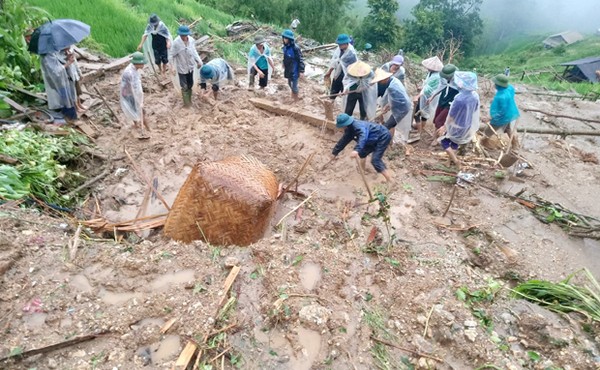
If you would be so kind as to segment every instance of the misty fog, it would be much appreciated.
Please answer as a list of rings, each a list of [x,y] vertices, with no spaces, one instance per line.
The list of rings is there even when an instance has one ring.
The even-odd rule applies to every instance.
[[[481,16],[486,24],[496,23],[498,19],[504,18],[511,15],[519,19],[518,25],[522,26],[521,33],[528,34],[544,34],[561,32],[567,30],[572,30],[588,34],[593,33],[600,28],[600,0],[483,0],[481,11]],[[399,0],[399,10],[397,14],[400,19],[410,18],[410,10],[420,1],[416,0]],[[368,10],[366,6],[367,0],[356,0],[355,2],[360,16],[364,16]]]

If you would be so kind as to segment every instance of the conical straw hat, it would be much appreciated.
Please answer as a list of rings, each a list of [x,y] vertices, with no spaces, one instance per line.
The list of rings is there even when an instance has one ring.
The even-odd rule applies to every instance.
[[[366,63],[362,61],[357,61],[349,66],[347,71],[351,76],[358,77],[364,77],[370,74],[371,72],[371,67]]]
[[[429,58],[422,61],[422,65],[429,70],[432,71],[438,72],[442,70],[444,65],[443,64],[440,59],[436,56]]]
[[[373,84],[374,84],[381,81],[386,79],[392,76],[393,74],[389,72],[387,72],[380,68],[378,68],[375,72],[374,78],[372,79],[370,83]]]

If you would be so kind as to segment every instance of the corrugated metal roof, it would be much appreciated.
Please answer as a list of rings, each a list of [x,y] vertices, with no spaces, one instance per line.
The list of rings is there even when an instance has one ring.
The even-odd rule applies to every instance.
[[[571,44],[581,40],[585,38],[579,33],[574,31],[567,31],[552,35],[551,35],[542,42],[551,46],[554,46],[563,42],[567,44]]]
[[[600,56],[591,56],[593,57],[588,57],[581,59],[573,61],[567,62],[560,64],[563,66],[580,65],[598,62],[600,62]]]

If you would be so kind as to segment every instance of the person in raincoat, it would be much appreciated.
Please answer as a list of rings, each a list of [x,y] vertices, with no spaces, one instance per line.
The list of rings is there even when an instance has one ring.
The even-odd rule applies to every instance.
[[[191,104],[192,91],[194,84],[194,69],[201,67],[203,63],[195,47],[195,41],[191,34],[190,30],[188,26],[183,25],[178,28],[178,36],[173,42],[170,52],[178,74],[184,106],[190,106]]]
[[[499,74],[491,80],[495,83],[496,93],[490,106],[490,123],[493,128],[488,127],[485,132],[485,137],[482,143],[486,145],[489,137],[493,135],[507,133],[512,139],[512,146],[516,147],[518,143],[516,128],[516,122],[520,114],[515,101],[515,91],[513,86],[509,84],[509,79],[506,75]]]
[[[403,65],[404,63],[404,57],[401,55],[397,55],[392,58],[392,60],[382,65],[381,68],[384,71],[392,73],[394,77],[398,79],[403,83],[405,78],[405,69]]]
[[[68,57],[63,63],[61,62],[60,51],[41,55],[41,69],[42,73],[48,100],[48,105],[49,109],[54,110],[60,109],[65,119],[69,121],[77,119],[76,102],[77,97],[74,83],[69,78],[68,71],[71,65],[74,61],[74,57]]]
[[[396,128],[399,124],[399,142],[407,142],[411,126],[411,119],[410,112],[412,108],[411,100],[404,86],[401,81],[392,75],[393,74],[382,69],[377,69],[371,84],[377,84],[385,87],[385,92],[381,100],[382,114],[391,111],[389,118],[385,121],[384,125],[390,132],[392,138],[395,138]]]
[[[440,84],[442,88],[435,93],[434,96],[440,94],[437,108],[435,112],[433,123],[434,123],[435,129],[431,146],[437,145],[437,132],[445,123],[451,104],[458,92],[459,91],[452,86],[451,82],[457,69],[457,67],[452,64],[446,64],[440,73],[443,83]]]
[[[141,77],[139,73],[139,70],[143,69],[146,62],[144,55],[140,52],[135,52],[132,57],[131,63],[126,67],[121,77],[120,92],[120,104],[123,112],[126,118],[134,123],[134,127],[139,125],[142,129],[143,119],[143,105],[144,95],[142,87]]]
[[[295,43],[294,33],[291,30],[287,29],[282,32],[282,41],[283,45],[282,49],[283,53],[283,57],[284,77],[288,80],[288,84],[291,89],[291,97],[296,102],[299,98],[299,93],[298,82],[299,78],[303,76],[305,69],[304,59],[300,48]]]
[[[368,64],[361,61],[359,61],[349,66],[346,74],[343,80],[344,90],[344,112],[349,115],[352,115],[358,101],[361,120],[371,120],[375,118],[375,114],[377,102],[377,86],[370,83],[374,76],[373,72]]]
[[[202,90],[206,90],[205,95],[209,93],[207,89],[207,83],[210,82],[212,86],[211,87],[215,101],[218,97],[218,92],[219,92],[221,83],[228,81],[233,81],[233,77],[234,75],[232,67],[222,58],[216,58],[203,65],[200,71],[200,86]]]
[[[74,86],[76,94],[76,108],[79,113],[85,111],[85,107],[81,103],[80,97],[82,93],[80,81],[82,74],[77,61],[73,47],[72,46],[59,52],[59,58],[64,66],[70,59],[71,61],[66,69],[69,79]]]
[[[343,135],[332,150],[332,160],[336,158],[339,153],[352,141],[356,141],[356,144],[350,156],[352,158],[360,158],[360,165],[364,171],[366,158],[370,154],[372,154],[371,162],[377,173],[381,173],[388,182],[392,182],[391,175],[382,159],[385,152],[391,140],[391,135],[388,129],[381,125],[375,123],[359,120],[349,115],[343,113],[337,116],[336,123],[336,128],[344,128],[345,130]]]
[[[428,71],[427,76],[423,83],[423,86],[419,94],[416,96],[415,101],[417,104],[414,116],[416,129],[421,132],[427,120],[433,117],[438,103],[439,96],[433,97],[434,93],[437,92],[440,87],[441,80],[439,72],[443,69],[443,64],[437,56],[435,56],[424,60],[423,59],[422,64]]]
[[[350,43],[350,37],[346,34],[339,34],[336,40],[338,46],[333,53],[329,67],[324,76],[326,86],[330,87],[330,95],[335,95],[341,93],[344,89],[343,80],[347,72],[347,68],[352,64],[358,61],[356,50]],[[337,97],[336,96],[329,97],[333,100]]]
[[[445,124],[438,130],[439,140],[442,147],[448,154],[452,162],[458,166],[460,163],[456,155],[459,145],[465,144],[471,141],[479,127],[480,105],[479,96],[477,92],[477,75],[472,72],[460,72],[455,72],[454,77],[451,83],[459,92],[451,105]]]
[[[155,63],[159,68],[163,76],[164,76],[167,70],[168,61],[168,52],[171,46],[171,35],[167,27],[156,14],[152,14],[149,18],[147,26],[140,43],[137,48],[139,52],[142,48],[144,43],[149,35],[152,35],[152,47]]]
[[[259,75],[259,86],[262,90],[266,87],[273,71],[274,67],[270,48],[266,43],[265,37],[262,35],[257,35],[254,39],[254,44],[251,48],[248,57],[249,88],[254,90],[255,80],[255,76]]]

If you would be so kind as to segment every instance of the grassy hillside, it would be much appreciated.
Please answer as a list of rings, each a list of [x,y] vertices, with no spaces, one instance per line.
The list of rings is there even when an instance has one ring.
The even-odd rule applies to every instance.
[[[561,75],[564,69],[560,64],[566,62],[591,56],[600,56],[600,36],[591,36],[577,43],[552,49],[545,49],[542,44],[545,36],[532,36],[515,41],[503,52],[498,54],[479,56],[465,60],[462,64],[462,68],[469,69],[476,68],[478,72],[491,75],[503,72],[506,66],[510,66],[513,79],[520,79],[523,72],[541,72],[543,73],[526,75],[523,82],[539,85],[555,90],[567,90],[572,89],[581,93],[585,93],[591,90],[599,91],[600,87],[598,84],[561,82],[555,80],[553,71]]]
[[[178,25],[177,20],[182,19],[195,20],[201,17],[203,18],[195,30],[203,34],[210,32],[221,35],[225,34],[225,26],[233,21],[234,17],[201,4],[193,0],[101,0],[63,0],[59,1],[37,0],[27,0],[32,5],[38,6],[49,12],[53,18],[69,18],[78,19],[90,25],[92,29],[92,39],[99,44],[104,52],[115,57],[123,56],[135,50],[144,31],[149,15],[154,12],[158,14],[174,35]]]

